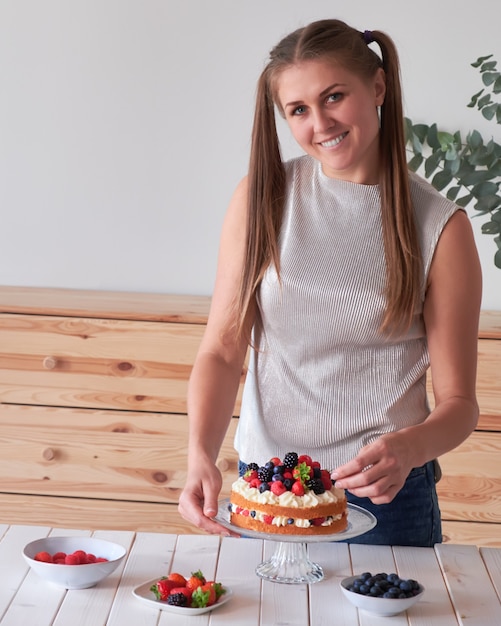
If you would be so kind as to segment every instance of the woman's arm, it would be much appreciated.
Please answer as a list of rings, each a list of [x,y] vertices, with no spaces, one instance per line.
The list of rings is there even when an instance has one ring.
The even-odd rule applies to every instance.
[[[247,182],[245,178],[237,188],[231,200],[222,230],[216,279],[207,326],[198,351],[190,378],[188,392],[189,439],[188,454],[188,472],[187,481],[179,500],[179,511],[184,518],[208,532],[227,534],[227,530],[210,519],[217,513],[217,500],[222,484],[222,477],[215,463],[232,415],[248,345],[245,333],[238,339],[235,333],[236,320],[234,306],[244,264],[247,196]],[[253,315],[250,311],[247,322],[247,330],[251,328]]]
[[[456,447],[466,439],[476,426],[479,412],[475,393],[479,317],[481,298],[481,271],[469,217],[462,211],[457,211],[445,226],[437,246],[430,270],[424,306],[424,316],[432,375],[435,407],[424,423],[385,435],[362,449],[356,458],[336,470],[333,477],[338,479],[337,485],[348,489],[357,496],[368,497],[377,504],[390,502],[403,485],[408,474],[413,467],[418,467]]]

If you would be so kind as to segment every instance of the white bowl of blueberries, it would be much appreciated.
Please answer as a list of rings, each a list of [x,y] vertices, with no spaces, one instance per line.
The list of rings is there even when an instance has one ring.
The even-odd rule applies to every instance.
[[[368,613],[380,616],[393,616],[405,611],[423,597],[424,587],[414,579],[407,579],[401,578],[395,573],[387,574],[382,572],[373,575],[369,571],[359,575],[343,579],[340,584],[343,593],[348,600],[358,608]]]

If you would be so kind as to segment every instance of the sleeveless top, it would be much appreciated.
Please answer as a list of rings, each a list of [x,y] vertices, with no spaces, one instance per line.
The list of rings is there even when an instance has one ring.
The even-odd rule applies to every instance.
[[[282,457],[288,451],[311,454],[324,467],[332,469],[354,457],[359,449],[385,433],[423,422],[430,412],[426,391],[426,372],[429,362],[422,310],[428,272],[441,231],[451,216],[458,208],[417,175],[410,173],[411,191],[424,266],[421,304],[407,333],[395,339],[382,335],[379,330],[385,306],[385,267],[379,186],[358,184],[326,177],[319,162],[306,155],[284,163],[287,174],[287,196],[279,240],[280,260],[280,283],[274,266],[267,268],[258,293],[258,311],[235,444],[241,460],[262,464],[274,456]]]

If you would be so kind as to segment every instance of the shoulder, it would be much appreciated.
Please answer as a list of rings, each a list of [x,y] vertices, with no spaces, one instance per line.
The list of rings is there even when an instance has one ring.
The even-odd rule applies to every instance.
[[[317,161],[308,155],[303,155],[285,161],[282,163],[288,179],[296,177],[309,176],[313,175],[316,170],[317,165]]]
[[[415,173],[411,172],[409,174],[411,196],[413,204],[414,212],[418,233],[423,241],[435,242],[443,229],[451,217],[457,212],[464,212],[461,208],[438,191],[427,181]]]
[[[410,190],[415,211],[418,218],[427,216],[433,213],[438,214],[442,214],[450,216],[455,212],[461,208],[437,190],[426,180],[414,172],[409,172]]]

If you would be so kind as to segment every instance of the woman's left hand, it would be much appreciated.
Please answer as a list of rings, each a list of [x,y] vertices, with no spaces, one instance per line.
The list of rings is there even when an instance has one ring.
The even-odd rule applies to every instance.
[[[408,438],[401,433],[390,433],[382,436],[374,442],[363,447],[355,458],[332,471],[331,478],[336,481],[335,486],[349,491],[357,497],[367,497],[375,504],[386,504],[392,501],[403,486],[413,466]]]

